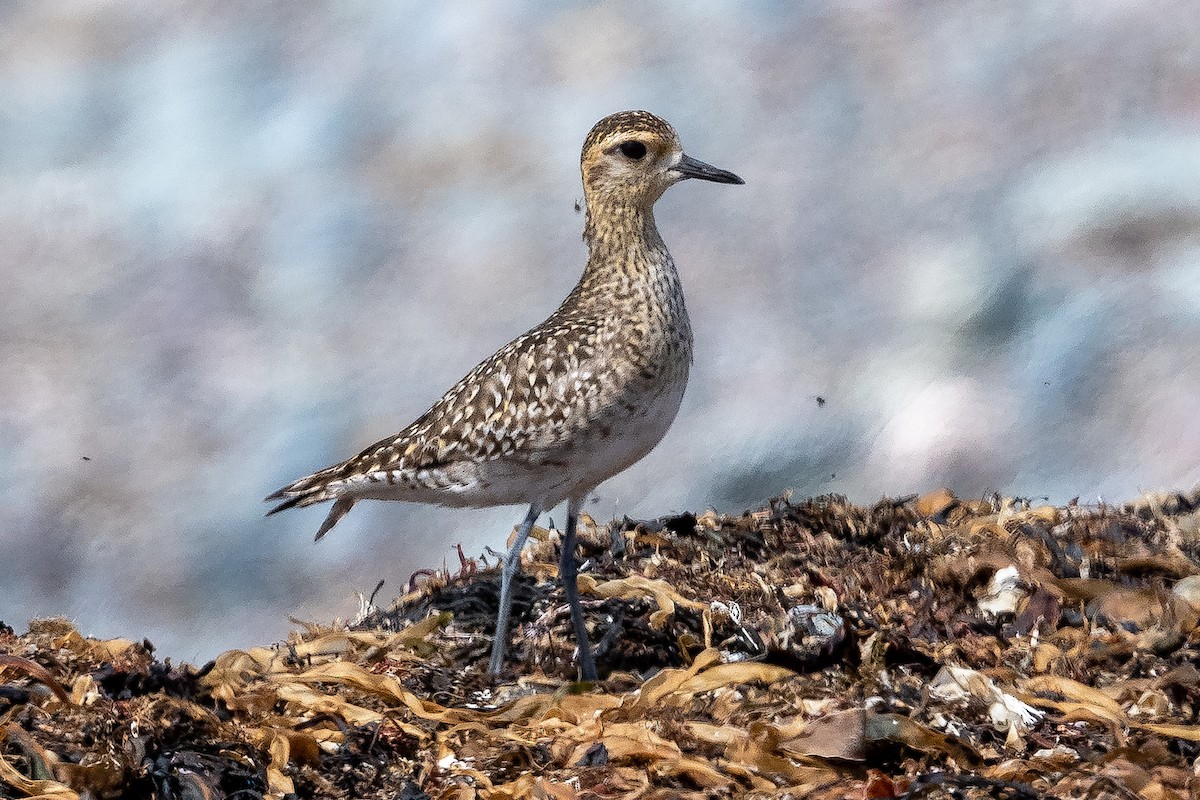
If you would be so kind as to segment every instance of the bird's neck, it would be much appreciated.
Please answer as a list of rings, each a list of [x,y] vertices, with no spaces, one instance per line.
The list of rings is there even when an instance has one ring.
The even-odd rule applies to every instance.
[[[665,276],[676,283],[675,269],[665,244],[656,227],[651,204],[642,205],[608,197],[588,197],[584,238],[589,248],[589,260],[580,284],[624,285],[660,283]]]
[[[672,259],[656,227],[651,206],[597,202],[589,198],[588,214],[584,237],[589,247],[589,260],[577,287],[565,304],[587,314],[601,316],[607,324],[626,332],[634,331],[644,338],[641,347],[650,348],[661,346],[671,360],[690,363],[692,336],[680,280]]]

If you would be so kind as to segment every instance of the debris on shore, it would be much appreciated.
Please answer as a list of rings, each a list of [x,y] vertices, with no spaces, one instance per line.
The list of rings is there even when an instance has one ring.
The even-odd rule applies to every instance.
[[[604,798],[1073,798],[1111,796],[1179,800],[1200,795],[1200,492],[1150,495],[1128,504],[1051,506],[1014,498],[960,499],[946,490],[862,507],[832,495],[798,502],[783,497],[742,516],[707,514],[581,524],[580,587],[602,678],[597,684],[576,683],[568,611],[556,581],[558,532],[537,528],[518,583],[511,660],[499,680],[485,674],[498,595],[496,570],[464,556],[457,574],[423,572],[388,610],[368,606],[354,624],[306,625],[285,643],[225,653],[202,667],[158,661],[149,642],[90,639],[61,619],[35,621],[21,634],[0,623],[0,798],[375,798],[485,800]]]

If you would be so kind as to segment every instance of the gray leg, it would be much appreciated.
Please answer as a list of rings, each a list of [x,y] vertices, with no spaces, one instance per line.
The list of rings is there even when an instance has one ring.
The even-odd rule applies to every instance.
[[[582,679],[586,681],[597,681],[597,673],[580,602],[577,585],[577,564],[575,549],[577,521],[582,501],[571,500],[569,504],[567,525],[562,542],[559,574],[568,603],[578,648],[578,666]]]
[[[520,569],[520,554],[541,511],[539,504],[533,504],[519,528],[515,540],[506,557],[501,573],[501,589],[499,610],[488,673],[496,676],[502,671],[508,640],[508,631],[512,599],[512,578]]]

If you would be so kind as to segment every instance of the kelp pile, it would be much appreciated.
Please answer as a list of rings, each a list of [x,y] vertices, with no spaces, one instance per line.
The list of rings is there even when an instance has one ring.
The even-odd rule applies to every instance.
[[[422,571],[387,610],[367,606],[355,624],[307,625],[283,644],[225,653],[202,667],[159,662],[149,642],[89,639],[63,620],[34,621],[26,633],[0,629],[0,797],[105,798],[506,798],[1093,797],[1190,798],[1200,791],[1200,492],[1149,496],[1124,506],[1047,506],[1012,498],[959,499],[944,491],[859,507],[839,497],[776,501],[743,516],[708,514],[581,525],[581,590],[602,677],[597,684],[576,683],[568,613],[556,580],[558,533],[540,528],[524,557],[509,670],[497,680],[484,674],[498,594],[495,568],[464,556],[456,573]]]

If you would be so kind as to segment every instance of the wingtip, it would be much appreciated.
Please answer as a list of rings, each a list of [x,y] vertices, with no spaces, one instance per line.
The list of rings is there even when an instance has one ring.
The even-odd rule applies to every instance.
[[[296,506],[303,498],[302,494],[290,498],[279,504],[266,512],[265,516],[269,516]],[[278,492],[264,499],[264,502],[271,502],[284,496]]]
[[[318,541],[324,537],[337,523],[344,515],[350,511],[356,501],[354,497],[342,496],[337,498],[329,513],[314,537],[314,541]]]

